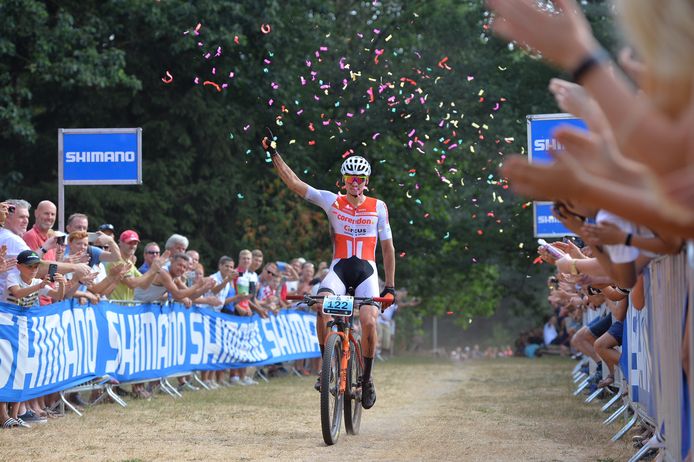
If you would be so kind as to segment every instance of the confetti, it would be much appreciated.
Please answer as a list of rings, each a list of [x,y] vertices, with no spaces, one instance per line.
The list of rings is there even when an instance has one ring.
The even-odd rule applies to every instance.
[[[272,29],[270,24],[262,24],[260,29],[263,34],[268,34],[270,33]]]
[[[203,84],[203,86],[207,86],[208,85],[212,86],[219,92],[221,92],[222,91],[220,87],[217,83],[210,81],[204,81]]]
[[[166,77],[165,77],[161,79],[164,83],[169,84],[173,82],[173,77],[171,73],[167,70],[166,73]]]

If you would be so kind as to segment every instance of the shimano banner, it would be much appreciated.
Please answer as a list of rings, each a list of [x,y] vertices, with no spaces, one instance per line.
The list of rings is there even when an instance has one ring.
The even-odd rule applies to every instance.
[[[554,132],[558,127],[567,125],[584,130],[588,129],[584,122],[570,114],[564,113],[557,114],[526,115],[527,127],[528,157],[532,163],[549,163],[553,161],[549,150],[560,151],[564,148],[554,139]],[[533,209],[534,237],[560,237],[574,234],[553,216],[551,210],[552,202],[533,202]]]
[[[59,178],[66,185],[125,184],[142,184],[141,170],[142,156],[141,128],[110,128],[108,129],[60,129],[58,141],[59,147]]]
[[[105,302],[92,306],[80,306],[71,300],[51,305],[24,310],[14,305],[0,303],[0,402],[19,402],[61,390],[107,374],[122,382],[148,380],[181,372],[254,366],[319,356],[315,314],[292,310],[282,311],[279,315],[266,318],[232,316],[198,308],[185,309],[182,305],[163,306],[150,304],[125,307]]]

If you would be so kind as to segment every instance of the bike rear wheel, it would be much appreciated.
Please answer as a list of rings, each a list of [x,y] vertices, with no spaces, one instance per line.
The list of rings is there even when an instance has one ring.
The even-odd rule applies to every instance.
[[[345,428],[348,434],[357,435],[359,431],[362,412],[361,397],[361,388],[360,379],[363,374],[362,361],[362,354],[360,345],[358,342],[350,344],[351,353],[347,371],[347,386],[344,398],[344,412]]]
[[[328,336],[324,349],[321,373],[321,423],[323,439],[327,445],[333,445],[338,441],[341,428],[341,421],[343,409],[343,394],[340,393],[340,366],[342,355],[342,339],[338,334],[333,334]]]

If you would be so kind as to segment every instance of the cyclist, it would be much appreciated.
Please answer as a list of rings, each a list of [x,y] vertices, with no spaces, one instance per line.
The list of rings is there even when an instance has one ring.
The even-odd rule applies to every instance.
[[[303,198],[321,207],[329,217],[333,239],[333,258],[328,273],[322,281],[318,295],[344,295],[348,287],[354,287],[356,297],[377,297],[379,287],[375,256],[377,240],[380,239],[384,262],[385,278],[385,287],[380,295],[394,300],[395,252],[388,217],[387,207],[383,201],[364,195],[371,173],[371,168],[367,160],[360,156],[351,156],[344,161],[340,169],[347,195],[340,195],[324,190],[317,190],[301,180],[282,159],[276,149],[276,143],[272,139],[264,138],[261,143],[270,156],[279,176],[288,187]],[[376,393],[371,374],[373,359],[376,353],[378,308],[372,305],[362,305],[359,316],[362,330],[361,342],[364,360],[364,369],[362,379],[362,406],[366,409],[372,408],[376,400]],[[322,355],[328,320],[318,309],[317,333]],[[317,381],[316,388],[320,391],[320,385]]]

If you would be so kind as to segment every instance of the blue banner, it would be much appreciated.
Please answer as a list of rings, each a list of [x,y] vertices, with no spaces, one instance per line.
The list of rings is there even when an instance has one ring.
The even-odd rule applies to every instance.
[[[214,370],[262,365],[320,356],[316,332],[316,314],[287,310],[269,318],[232,316],[194,307],[189,310],[178,304],[163,306],[151,304],[126,307],[104,302],[94,306],[81,306],[70,300],[60,303],[28,309],[0,303],[0,402],[18,402],[65,389],[107,374],[122,382],[148,380],[178,373],[199,370]]]
[[[62,178],[65,184],[141,184],[141,129],[61,129],[59,133],[59,143],[61,155]]]
[[[572,236],[575,234],[567,229],[552,213],[553,202],[538,201],[533,203],[534,217],[535,215],[534,226],[534,237],[557,237]]]
[[[584,130],[588,130],[586,124],[580,119],[568,114],[546,114],[542,115],[531,115],[527,116],[528,152],[532,163],[549,163],[553,161],[549,152],[550,148],[559,151],[563,149],[554,136],[555,130],[559,127],[567,125]]]
[[[587,126],[583,121],[569,114],[543,114],[539,115],[527,115],[527,122],[528,155],[531,163],[549,163],[553,161],[548,150],[562,150],[563,148],[554,137],[554,132],[558,127],[567,125],[587,131]],[[534,237],[562,237],[574,234],[553,216],[551,212],[552,202],[534,202],[533,207],[534,221]]]
[[[629,361],[629,373],[628,378],[630,398],[632,402],[636,403],[643,409],[645,414],[652,417],[656,416],[655,390],[653,388],[652,378],[655,372],[651,362],[652,354],[651,350],[652,340],[651,308],[647,307],[639,311],[630,306],[627,315],[625,327],[630,339],[627,353]]]

